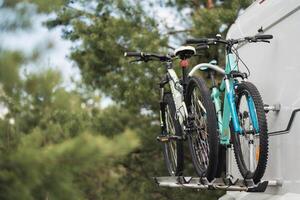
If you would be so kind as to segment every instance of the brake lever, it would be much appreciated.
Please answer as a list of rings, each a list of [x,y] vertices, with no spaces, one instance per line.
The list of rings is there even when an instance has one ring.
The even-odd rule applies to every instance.
[[[270,43],[270,41],[268,40],[262,40],[264,39],[258,41],[261,42]]]
[[[254,43],[258,42],[258,40],[254,38],[249,38],[248,41],[250,43]]]

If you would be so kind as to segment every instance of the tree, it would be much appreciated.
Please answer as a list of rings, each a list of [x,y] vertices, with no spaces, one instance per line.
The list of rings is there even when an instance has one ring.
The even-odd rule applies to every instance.
[[[91,196],[100,196],[105,187],[100,186],[107,184],[113,187],[123,173],[123,167],[117,162],[134,148],[138,146],[139,142],[131,129],[116,129],[117,135],[109,139],[97,131],[91,122],[93,118],[90,108],[82,108],[80,104],[85,103],[76,92],[68,92],[59,86],[60,76],[57,72],[51,70],[35,74],[30,74],[24,81],[19,78],[19,67],[7,64],[16,62],[14,52],[10,58],[6,52],[6,57],[2,58],[1,69],[17,69],[9,74],[10,79],[4,78],[0,80],[3,87],[1,98],[4,105],[9,109],[9,113],[0,122],[1,131],[0,136],[0,199],[92,199]],[[94,190],[86,187],[94,182],[89,176],[96,176],[90,172],[101,172],[101,178],[97,179],[98,188],[93,184]],[[93,107],[93,112],[100,113],[100,108]]]
[[[187,19],[193,23],[188,31],[189,37],[201,38],[202,37],[214,37],[218,34],[220,34],[225,38],[228,30],[240,13],[254,1],[250,0],[225,0],[221,1],[203,0],[190,1],[182,0],[169,0],[168,4],[175,7],[180,10],[187,8],[191,10],[190,14],[190,18]],[[220,46],[214,46],[210,47],[210,49],[203,51],[204,55],[197,58],[195,63],[206,62],[209,60],[216,59],[220,65],[225,65],[224,52],[224,48],[221,44]]]
[[[85,88],[69,92],[60,86],[60,77],[57,72],[49,71],[29,75],[23,81],[18,75],[20,66],[26,59],[21,53],[9,52],[14,59],[4,55],[1,61],[6,59],[10,65],[0,65],[0,69],[11,66],[13,81],[3,76],[0,81],[3,85],[2,101],[10,111],[0,123],[1,131],[0,173],[0,199],[152,199],[215,199],[223,193],[216,191],[199,192],[192,190],[184,190],[161,188],[155,186],[152,177],[166,175],[160,145],[156,143],[155,138],[159,134],[158,119],[158,83],[162,70],[157,63],[131,64],[122,57],[125,50],[168,52],[168,38],[158,30],[157,23],[144,9],[145,1],[107,0],[99,1],[65,0],[47,1],[35,0],[30,2],[37,6],[37,12],[56,12],[57,16],[46,23],[48,27],[64,26],[63,37],[74,43],[70,57],[79,67]],[[207,1],[170,0],[163,6],[171,6],[179,10],[186,8],[191,9],[189,34],[195,37],[212,36],[219,32],[225,33],[241,8],[248,4],[243,0],[240,8],[238,1],[212,1],[207,9]],[[94,99],[93,90],[99,90],[114,100],[114,106],[104,109],[89,103],[89,99]],[[210,50],[201,59],[205,60],[223,55],[216,48]],[[4,6],[14,8],[19,1],[5,1]],[[187,173],[193,176],[188,165]]]
[[[73,48],[71,58],[79,65],[84,82],[100,90],[110,97],[120,106],[118,112],[112,111],[108,117],[113,116],[119,118],[119,113],[127,113],[124,119],[138,134],[142,143],[138,150],[129,155],[126,160],[122,163],[126,171],[120,186],[122,192],[118,193],[118,199],[151,199],[155,198],[168,199],[193,198],[214,199],[221,193],[198,193],[183,191],[156,188],[151,181],[152,176],[166,175],[159,146],[154,139],[159,133],[158,126],[154,124],[158,119],[158,93],[155,89],[161,73],[157,66],[151,63],[135,65],[129,64],[122,56],[125,50],[138,50],[160,52],[167,52],[168,42],[167,38],[160,34],[155,21],[149,17],[142,8],[141,3],[135,0],[136,5],[129,1],[107,1],[100,2],[88,10],[83,6],[77,6],[76,10],[70,3],[64,9],[58,12],[58,16],[55,20],[48,22],[49,27],[60,25],[65,26],[64,37],[79,44]],[[193,1],[197,4],[188,4],[192,1],[178,1],[169,4],[180,9],[189,6],[192,10],[192,36],[211,36],[211,33],[218,33],[221,25],[230,23],[234,18],[236,0],[232,4],[228,1],[209,9],[201,6],[205,1]],[[109,199],[117,198],[112,193],[108,192],[104,195]],[[107,120],[106,124],[119,124],[114,120]],[[147,109],[150,114],[146,115],[140,110]],[[210,53],[205,56],[205,60],[212,54]],[[80,0],[74,3],[80,5]],[[213,53],[219,53],[216,49]],[[110,130],[107,125],[100,127],[106,127]]]
[[[139,141],[133,130],[126,126],[115,130],[115,136],[106,137],[96,129],[93,119],[102,113],[102,109],[97,103],[91,104],[90,99],[98,99],[86,89],[83,96],[81,88],[71,91],[67,91],[61,85],[61,76],[57,71],[49,70],[43,70],[39,72],[21,76],[21,66],[25,63],[33,61],[33,57],[25,55],[21,52],[17,52],[0,49],[0,96],[1,108],[8,111],[1,114],[0,125],[0,198],[5,200],[16,199],[100,199],[103,192],[110,188],[114,188],[124,173],[124,168],[118,163],[130,152],[139,146]],[[18,1],[5,2],[2,9],[8,9],[12,7],[11,12],[20,12],[13,7],[18,7]],[[23,27],[24,24],[12,23],[16,26],[6,30],[13,32],[25,28],[30,29],[30,23]],[[39,1],[48,8],[45,1]],[[31,22],[31,19],[21,19],[25,21]],[[47,1],[48,5],[54,2]]]

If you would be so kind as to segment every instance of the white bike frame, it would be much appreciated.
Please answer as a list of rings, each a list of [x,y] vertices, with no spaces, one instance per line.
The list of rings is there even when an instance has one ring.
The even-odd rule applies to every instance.
[[[184,101],[183,90],[183,88],[176,73],[174,69],[170,68],[166,70],[169,76],[169,83],[173,99],[175,104],[176,112],[175,118],[179,120],[181,127],[184,127],[184,120],[188,117],[188,113],[186,105]],[[197,70],[201,70],[201,68],[206,67],[208,67],[213,69],[225,75],[225,71],[220,67],[207,63],[203,64],[201,64],[194,66],[190,72],[189,71],[188,77],[192,77]]]
[[[172,95],[175,105],[176,110],[175,119],[178,119],[181,126],[182,127],[184,127],[184,120],[187,118],[188,114],[187,108],[185,103],[184,100],[183,92],[183,88],[175,71],[171,68],[170,67],[167,71],[167,72],[169,76],[169,83]]]
[[[188,117],[188,113],[186,105],[184,101],[183,91],[183,87],[180,83],[179,79],[174,69],[168,67],[167,72],[169,79],[169,83],[176,110],[175,119],[178,119],[181,126],[182,127],[184,128],[184,122],[187,118]],[[208,67],[213,69],[217,71],[222,74],[225,74],[225,71],[221,67],[207,63],[202,63],[204,64],[199,64],[193,67],[191,71],[189,72],[188,77],[192,77],[195,73],[197,70],[201,70],[204,67]],[[163,91],[162,94],[163,96]]]

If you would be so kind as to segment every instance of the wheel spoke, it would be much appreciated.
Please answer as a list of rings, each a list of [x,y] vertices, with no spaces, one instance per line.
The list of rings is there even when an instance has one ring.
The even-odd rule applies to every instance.
[[[171,166],[170,165],[173,176],[174,175],[175,175],[177,167],[177,146],[176,141],[172,140],[173,141],[170,141],[166,144],[165,144],[167,148],[168,156]],[[167,134],[168,136],[175,135],[176,135],[176,131],[174,121],[174,116],[171,115],[170,107],[167,104],[166,109],[166,126]]]
[[[247,95],[251,94],[247,93],[241,97],[239,104],[239,115],[241,126],[243,130],[244,134],[240,136],[239,137],[240,142],[240,146],[244,162],[247,168],[250,172],[254,172],[255,171],[257,166],[259,154],[257,156],[257,147],[259,147],[259,134],[255,132],[250,114],[250,110],[249,106],[247,102]],[[256,115],[256,110],[255,113]]]
[[[201,100],[201,95],[196,92],[198,91],[194,90],[193,90],[191,98],[191,111],[194,115],[195,119],[195,126],[196,130],[194,134],[193,135],[193,140],[194,150],[196,154],[198,162],[202,167],[206,169],[208,167],[209,161],[209,146],[208,142],[207,123],[206,112],[207,112]]]

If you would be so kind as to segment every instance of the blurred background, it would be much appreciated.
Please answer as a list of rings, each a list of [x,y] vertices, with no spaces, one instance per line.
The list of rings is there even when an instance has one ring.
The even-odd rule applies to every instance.
[[[157,63],[130,64],[123,56],[124,51],[146,51],[166,53],[181,45],[187,37],[209,37],[219,33],[225,37],[228,29],[237,17],[251,4],[252,0],[83,0],[0,0],[0,200],[63,199],[73,200],[80,199],[96,200],[109,199],[135,199],[139,200],[154,199],[195,199],[202,200],[216,199],[224,193],[216,191],[201,191],[158,188],[151,177],[167,175],[162,155],[162,149],[155,139],[159,132],[159,96],[158,83],[164,69]],[[216,47],[202,52],[201,56],[194,58],[193,63],[215,59],[222,61],[224,51]],[[188,156],[186,174],[193,175]]]

